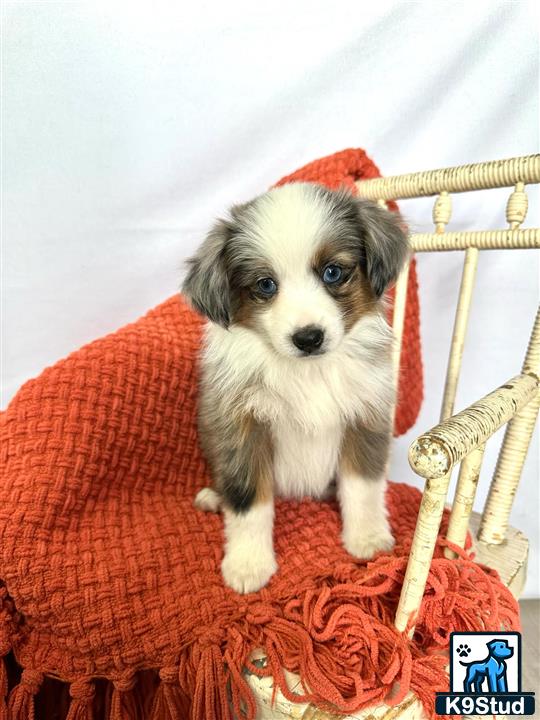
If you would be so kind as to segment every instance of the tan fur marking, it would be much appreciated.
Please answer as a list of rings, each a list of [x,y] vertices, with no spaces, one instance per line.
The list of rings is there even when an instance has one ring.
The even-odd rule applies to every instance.
[[[267,502],[271,499],[273,492],[273,448],[270,433],[266,427],[256,422],[252,415],[247,414],[241,418],[239,429],[244,447],[251,447],[251,481],[255,488],[255,499],[254,504],[258,502]]]
[[[364,315],[377,311],[377,301],[370,285],[360,269],[356,268],[346,283],[336,289],[334,296],[342,309],[343,319],[346,332],[348,332],[360,318]]]
[[[320,273],[325,266],[331,263],[339,264],[344,267],[354,267],[358,261],[358,256],[341,248],[338,242],[331,240],[320,245],[315,252],[313,258],[313,267]]]
[[[339,247],[339,241],[331,240],[319,247],[313,258],[313,266],[315,271],[320,277],[328,264],[338,264],[343,270],[346,277],[345,281],[331,285],[327,285],[327,290],[335,299],[341,309],[346,333],[348,332],[363,315],[373,312],[377,309],[377,300],[369,282],[360,268],[358,253],[354,253]]]
[[[233,322],[235,323],[254,330],[257,328],[257,317],[261,310],[264,309],[266,303],[261,303],[257,302],[251,297],[248,289],[244,288],[238,292],[238,296],[235,304],[235,308],[233,316]]]

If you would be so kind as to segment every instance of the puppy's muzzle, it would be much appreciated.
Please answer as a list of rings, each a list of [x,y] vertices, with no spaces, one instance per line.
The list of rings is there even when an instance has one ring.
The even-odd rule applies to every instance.
[[[324,340],[324,332],[320,327],[313,325],[308,325],[296,331],[292,336],[292,341],[295,346],[304,353],[309,355],[312,354],[319,353]]]

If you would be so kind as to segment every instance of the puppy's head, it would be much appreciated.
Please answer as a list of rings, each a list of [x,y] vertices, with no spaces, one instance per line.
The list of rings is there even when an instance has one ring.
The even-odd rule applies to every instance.
[[[269,191],[244,205],[233,207],[229,219],[217,222],[192,260],[182,290],[197,310],[222,327],[239,324],[259,333],[277,353],[291,357],[311,357],[325,354],[335,349],[363,315],[373,312],[386,289],[397,277],[407,255],[407,239],[399,224],[399,217],[370,202],[356,198],[346,191],[331,191],[315,184],[293,183]]]

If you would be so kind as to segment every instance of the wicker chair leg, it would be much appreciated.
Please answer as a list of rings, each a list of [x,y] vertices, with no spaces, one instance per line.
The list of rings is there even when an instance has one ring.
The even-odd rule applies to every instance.
[[[464,547],[480,474],[485,447],[485,443],[474,450],[462,461],[447,533],[447,539],[462,548]],[[457,557],[456,553],[446,547],[445,556],[449,558]]]
[[[413,635],[415,617],[421,603],[428,575],[446,499],[450,478],[450,472],[440,478],[430,478],[426,482],[421,505],[418,517],[403,585],[395,619],[395,627],[402,632],[409,626],[409,636]]]

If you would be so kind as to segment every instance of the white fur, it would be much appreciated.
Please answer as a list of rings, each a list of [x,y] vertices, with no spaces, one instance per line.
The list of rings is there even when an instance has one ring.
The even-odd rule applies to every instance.
[[[196,496],[194,504],[197,509],[204,511],[217,512],[221,505],[221,495],[212,488],[208,487],[200,490]]]
[[[365,479],[358,475],[343,475],[338,482],[338,497],[340,504],[343,525],[342,536],[344,547],[354,556],[364,559],[370,559],[378,551],[391,549],[395,543],[389,527],[385,502],[386,481],[382,480]]]
[[[227,330],[211,323],[207,323],[203,357],[206,378],[219,396],[239,400],[261,420],[276,424],[296,426],[308,434],[317,435],[331,427],[359,418],[371,424],[388,411],[393,397],[390,354],[389,350],[392,340],[391,331],[383,318],[377,315],[368,315],[360,319],[333,352],[313,357],[299,358],[283,356],[271,351],[258,333],[242,326],[232,326]],[[374,354],[378,354],[378,363],[374,364]]]
[[[265,585],[277,569],[272,537],[274,510],[273,502],[255,504],[246,513],[236,513],[224,507],[225,542],[225,553],[221,568],[224,579],[227,585],[240,593],[247,593],[256,591]]]
[[[307,433],[295,424],[286,422],[277,422],[273,427],[274,449],[274,478],[276,495],[292,498],[300,498],[307,496],[322,498],[325,494],[329,484],[336,472],[342,436],[342,425],[338,422],[334,426],[328,425],[324,431],[324,437],[317,433]]]

